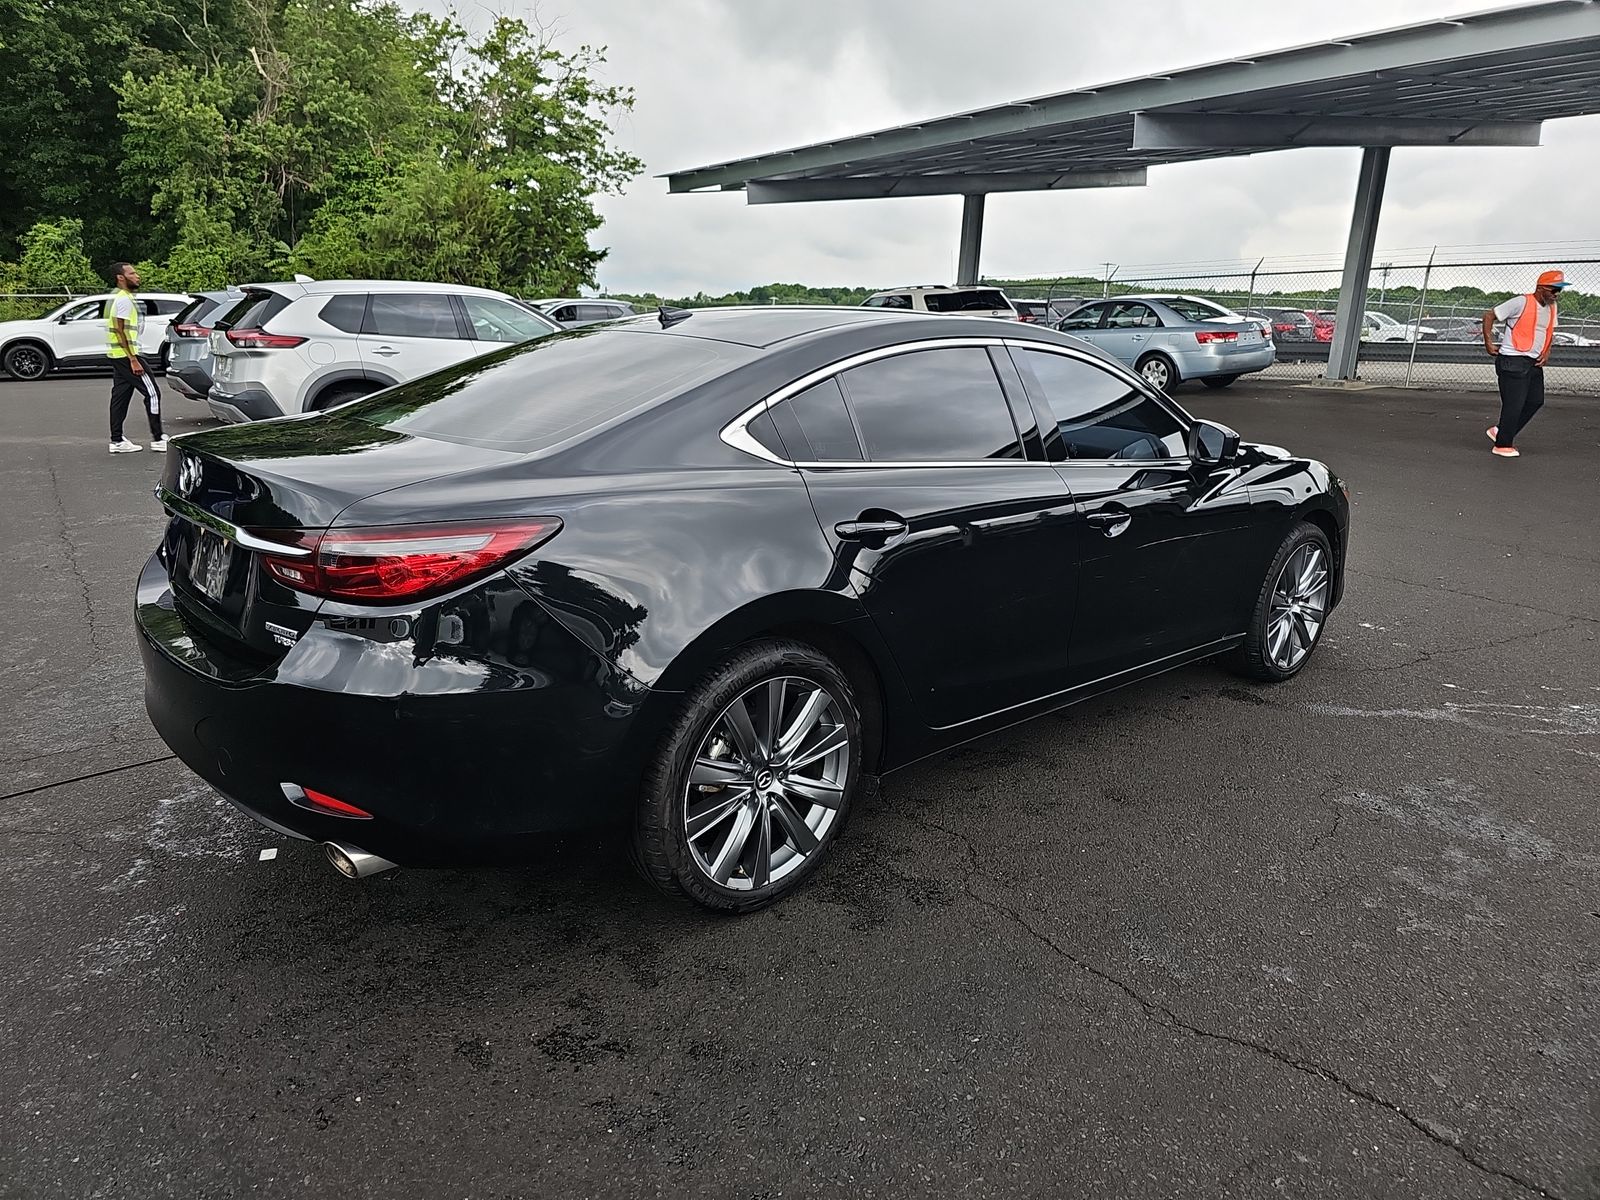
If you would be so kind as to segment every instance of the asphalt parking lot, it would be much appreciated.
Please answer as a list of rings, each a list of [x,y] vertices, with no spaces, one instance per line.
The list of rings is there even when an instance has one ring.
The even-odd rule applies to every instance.
[[[1352,483],[1356,508],[1348,597],[1308,671],[1288,685],[1263,689],[1204,665],[1129,689],[888,779],[810,888],[773,910],[725,920],[659,898],[602,848],[565,845],[523,870],[390,873],[356,885],[337,877],[316,850],[252,825],[171,759],[144,719],[130,589],[163,521],[151,495],[161,456],[105,453],[105,380],[0,385],[1,834],[5,969],[0,974],[0,1197],[618,1197],[936,1196],[1600,1198],[1600,399],[1558,396],[1524,436],[1520,461],[1488,455],[1489,398],[1436,392],[1339,394],[1245,381],[1224,395],[1184,388],[1183,402],[1247,435],[1322,456]],[[200,428],[202,407],[168,395],[169,432]]]

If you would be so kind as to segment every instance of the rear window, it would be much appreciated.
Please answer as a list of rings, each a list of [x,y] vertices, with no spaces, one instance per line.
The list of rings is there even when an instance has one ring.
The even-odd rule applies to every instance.
[[[351,293],[334,296],[324,305],[319,314],[321,320],[333,327],[347,333],[356,334],[361,332],[367,306],[368,295]]]
[[[272,318],[289,306],[289,298],[278,293],[266,291],[250,291],[221,317],[217,321],[215,327],[222,329],[261,329]]]
[[[1218,319],[1236,319],[1233,314],[1220,306],[1199,300],[1180,298],[1162,300],[1165,305],[1187,321],[1200,322]]]
[[[174,315],[172,325],[179,325],[189,323],[197,323],[200,313],[211,303],[202,297],[196,297]]]
[[[1000,310],[1008,310],[1011,306],[1003,292],[993,289],[974,289],[959,291],[926,293],[923,298],[927,311],[939,313]]]
[[[526,342],[407,383],[341,409],[339,414],[397,432],[524,454],[549,450],[634,411],[641,410],[706,381],[747,360],[750,352],[742,347],[700,339],[587,327]]]

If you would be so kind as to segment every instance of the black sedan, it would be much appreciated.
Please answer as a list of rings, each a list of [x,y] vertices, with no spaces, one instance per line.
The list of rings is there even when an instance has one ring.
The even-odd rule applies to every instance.
[[[178,441],[158,493],[172,520],[137,584],[137,620],[150,718],[164,739],[195,772],[256,819],[287,835],[323,842],[336,868],[354,877],[392,866],[502,861],[550,833],[608,824],[629,828],[637,864],[660,887],[718,909],[749,910],[792,890],[814,870],[876,777],[979,735],[1215,654],[1262,681],[1286,680],[1305,666],[1341,593],[1349,522],[1346,490],[1326,467],[1196,420],[1109,357],[1069,336],[1012,322],[832,309],[727,309],[634,318],[512,347],[321,414],[203,432]]]

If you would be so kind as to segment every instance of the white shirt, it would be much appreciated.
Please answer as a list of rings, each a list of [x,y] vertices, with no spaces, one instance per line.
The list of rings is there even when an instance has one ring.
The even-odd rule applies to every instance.
[[[1512,343],[1512,335],[1516,322],[1523,314],[1528,298],[1524,296],[1515,296],[1493,309],[1496,318],[1505,324],[1499,349],[1500,354],[1512,356],[1524,356],[1537,359],[1541,355],[1547,331],[1557,323],[1557,305],[1535,305],[1538,309],[1531,349],[1525,351],[1517,350]]]

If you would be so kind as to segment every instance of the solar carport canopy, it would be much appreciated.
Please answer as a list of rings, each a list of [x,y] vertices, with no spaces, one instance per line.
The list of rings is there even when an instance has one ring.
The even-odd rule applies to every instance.
[[[668,174],[672,192],[747,189],[750,203],[1033,190],[1141,184],[1147,167],[1302,146],[1537,145],[1540,121],[1600,111],[1600,4],[1593,0],[1560,0],[1437,20],[1095,87],[1084,88],[827,142]]]

